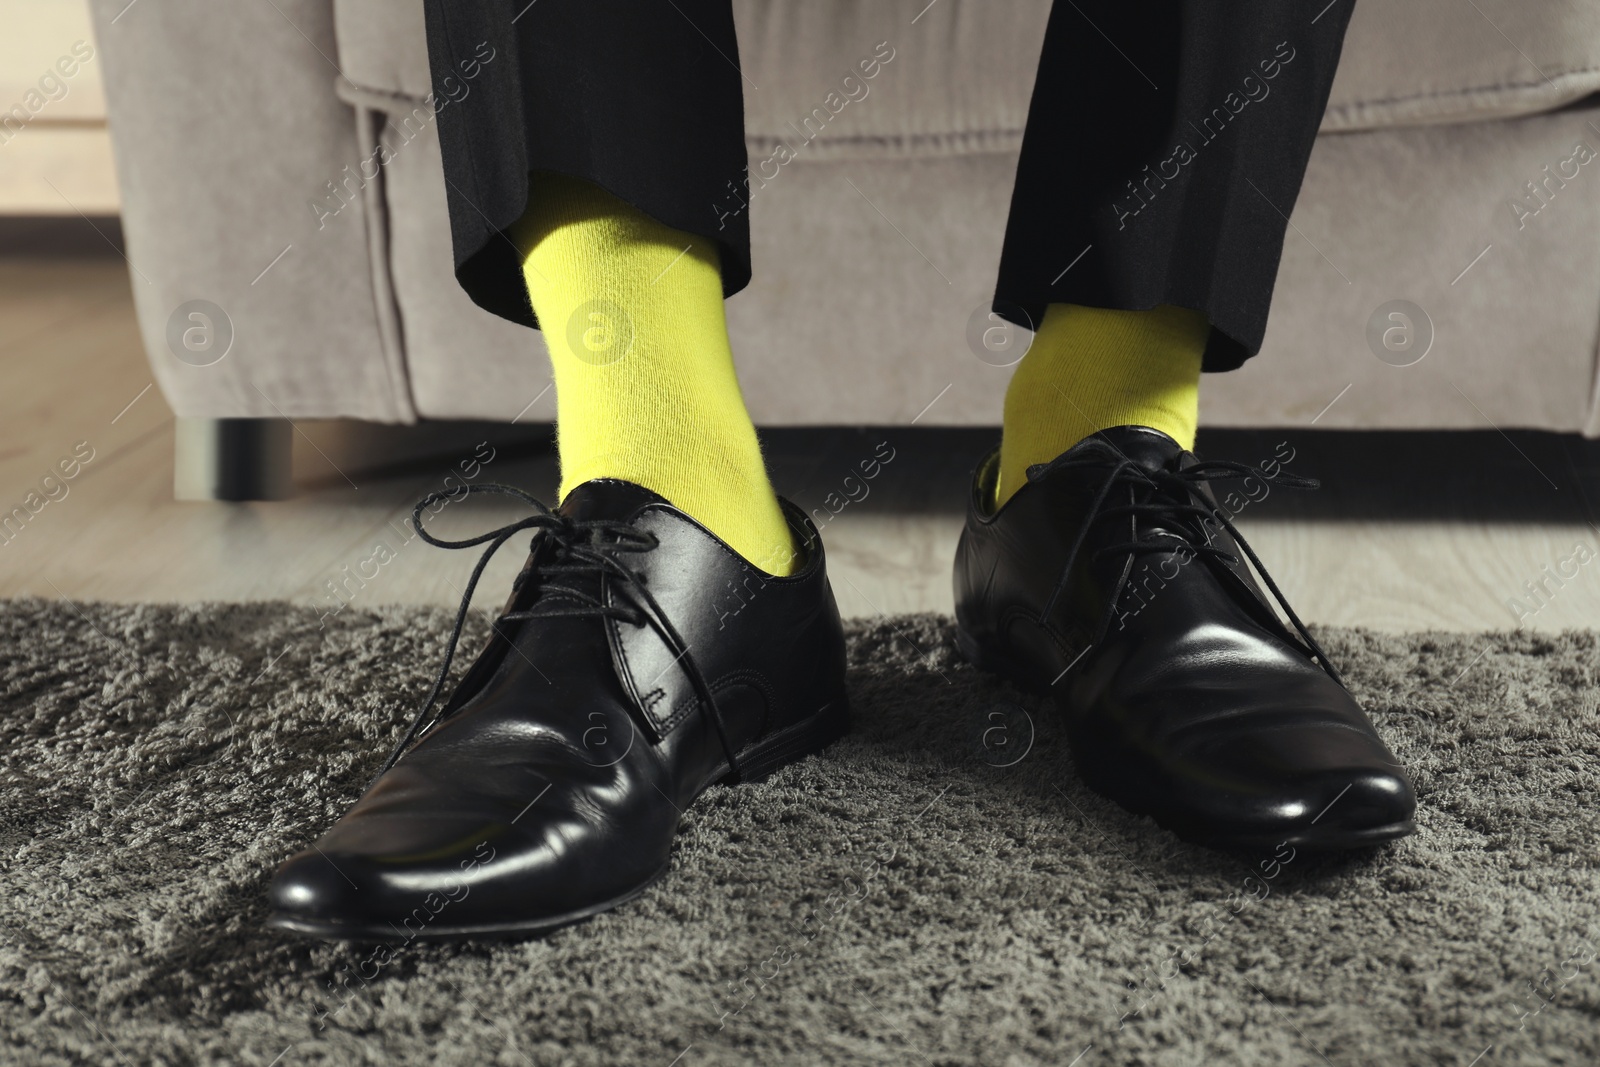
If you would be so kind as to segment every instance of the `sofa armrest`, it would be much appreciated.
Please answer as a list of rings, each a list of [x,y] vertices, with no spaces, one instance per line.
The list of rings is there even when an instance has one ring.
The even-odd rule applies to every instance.
[[[352,416],[383,421],[414,419],[405,376],[373,269],[374,251],[382,249],[381,206],[370,202],[379,191],[349,179],[362,160],[360,123],[372,117],[338,100],[332,0],[285,0],[220,8],[206,0],[92,0],[105,82],[136,307],[150,363],[168,401],[179,415],[211,418]],[[184,338],[196,300],[209,327]],[[358,200],[363,209],[331,212],[316,205]]]

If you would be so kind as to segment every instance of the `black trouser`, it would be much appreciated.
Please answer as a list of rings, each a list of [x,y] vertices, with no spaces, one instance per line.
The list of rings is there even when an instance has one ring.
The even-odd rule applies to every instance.
[[[1259,350],[1287,224],[1326,103],[1354,0],[1212,0],[1058,0],[1051,12],[1023,142],[996,290],[995,311],[1024,325],[1037,326],[1049,302],[1135,310],[1170,304],[1202,311],[1213,326],[1204,368],[1230,370]],[[716,211],[746,181],[742,89],[733,17],[728,0],[538,0],[427,0],[427,27],[436,94],[454,97],[467,70],[475,76],[460,105],[441,108],[438,119],[459,280],[477,304],[513,321],[535,326],[515,249],[503,233],[526,209],[529,171],[546,170],[588,179],[669,226],[714,240],[719,245],[725,293],[732,295],[751,279],[748,216]]]

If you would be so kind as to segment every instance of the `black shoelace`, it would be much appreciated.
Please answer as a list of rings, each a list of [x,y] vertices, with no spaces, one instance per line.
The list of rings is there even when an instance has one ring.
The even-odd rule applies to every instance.
[[[436,548],[465,549],[488,543],[466,586],[442,664],[428,694],[407,731],[376,777],[391,769],[417,738],[448,716],[428,717],[448,678],[477,583],[494,553],[519,531],[534,530],[532,547],[540,551],[533,568],[519,576],[515,589],[534,581],[540,588],[528,610],[500,613],[492,623],[497,634],[509,643],[513,638],[500,628],[505,623],[552,617],[611,617],[635,626],[648,624],[655,629],[689,679],[703,713],[709,717],[729,765],[732,780],[739,780],[741,770],[715,699],[689,648],[647,588],[643,577],[619,559],[619,555],[651,551],[660,543],[655,535],[618,520],[575,520],[550,509],[539,500],[516,487],[490,483],[466,486],[464,492],[432,492],[417,503],[412,522],[421,538]],[[423,526],[422,510],[443,498],[458,500],[473,492],[516,496],[534,509],[534,514],[467,540],[451,541],[434,538]],[[629,591],[631,602],[605,603],[595,592],[563,583],[562,576],[588,576],[611,575]]]
[[[1030,481],[1062,469],[1110,467],[1080,526],[1057,583],[1040,616],[1042,624],[1068,586],[1072,569],[1092,525],[1102,518],[1125,515],[1146,519],[1161,527],[1164,539],[1136,540],[1103,546],[1095,551],[1090,560],[1119,555],[1128,557],[1089,647],[1098,646],[1107,633],[1133,571],[1133,561],[1142,555],[1172,552],[1180,543],[1199,557],[1209,557],[1237,566],[1240,558],[1209,543],[1198,523],[1214,521],[1227,531],[1276,600],[1319,665],[1338,684],[1344,683],[1327,655],[1306,628],[1243,535],[1220,508],[1201,491],[1202,482],[1260,477],[1286,488],[1317,489],[1319,481],[1280,469],[1273,478],[1245,463],[1222,460],[1200,461],[1182,470],[1147,470],[1109,443],[1093,437],[1085,446],[1029,471]],[[1145,501],[1107,506],[1106,502],[1118,487],[1149,491]]]

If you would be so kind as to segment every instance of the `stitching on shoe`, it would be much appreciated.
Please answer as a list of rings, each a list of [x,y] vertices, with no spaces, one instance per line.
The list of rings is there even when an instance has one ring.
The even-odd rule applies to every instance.
[[[741,668],[720,677],[708,686],[714,695],[739,683],[750,684],[761,693],[765,706],[763,720],[754,736],[758,738],[766,733],[777,705],[776,692],[764,674],[749,668]],[[698,698],[691,694],[676,706],[659,728],[664,736],[699,705]],[[664,692],[658,688],[655,692],[664,696]]]
[[[648,717],[656,719],[654,709],[667,695],[663,688],[657,687],[641,697],[640,701],[642,709]],[[663,732],[670,727],[671,723],[670,719],[659,727]]]

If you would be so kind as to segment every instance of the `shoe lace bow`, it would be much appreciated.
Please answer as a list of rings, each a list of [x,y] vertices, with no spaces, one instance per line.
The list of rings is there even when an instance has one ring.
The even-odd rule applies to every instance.
[[[1081,523],[1060,576],[1040,616],[1041,625],[1067,590],[1073,568],[1091,529],[1099,520],[1119,516],[1132,516],[1136,532],[1140,519],[1160,528],[1161,537],[1132,540],[1100,546],[1090,555],[1092,561],[1121,555],[1127,557],[1089,647],[1094,648],[1104,639],[1133,573],[1133,560],[1142,555],[1171,552],[1180,544],[1199,557],[1208,557],[1237,567],[1239,557],[1211,543],[1201,524],[1213,521],[1226,530],[1268,589],[1320,666],[1335,682],[1344,683],[1327,655],[1307,629],[1244,536],[1202,489],[1205,482],[1260,477],[1287,488],[1314,490],[1321,486],[1316,479],[1293,474],[1280,467],[1274,476],[1240,461],[1201,460],[1183,469],[1146,468],[1108,442],[1093,437],[1085,446],[1028,470],[1030,482],[1058,471],[1074,469],[1105,469],[1105,475]],[[1118,488],[1132,489],[1128,504],[1108,503]]]
[[[538,583],[538,594],[525,610],[500,612],[492,624],[497,635],[511,645],[511,636],[502,628],[503,624],[541,618],[566,617],[611,617],[634,626],[649,625],[662,639],[687,677],[718,738],[735,782],[740,778],[740,766],[713,693],[687,645],[648,588],[644,576],[619,557],[650,551],[659,545],[658,537],[625,521],[610,519],[575,519],[551,509],[535,497],[518,488],[497,483],[481,483],[450,491],[436,491],[420,499],[413,512],[412,524],[424,541],[436,547],[457,550],[487,544],[467,583],[441,665],[430,689],[405,734],[373,781],[392,768],[418,738],[449,716],[449,712],[428,718],[448,679],[476,586],[490,560],[505,543],[521,531],[532,530],[531,566],[518,576],[513,597],[529,582]],[[465,540],[447,540],[435,537],[423,525],[423,511],[441,500],[461,501],[474,492],[513,496],[533,508],[533,514]],[[563,579],[596,575],[610,575],[628,594],[607,602],[599,592],[599,583],[574,583]]]

